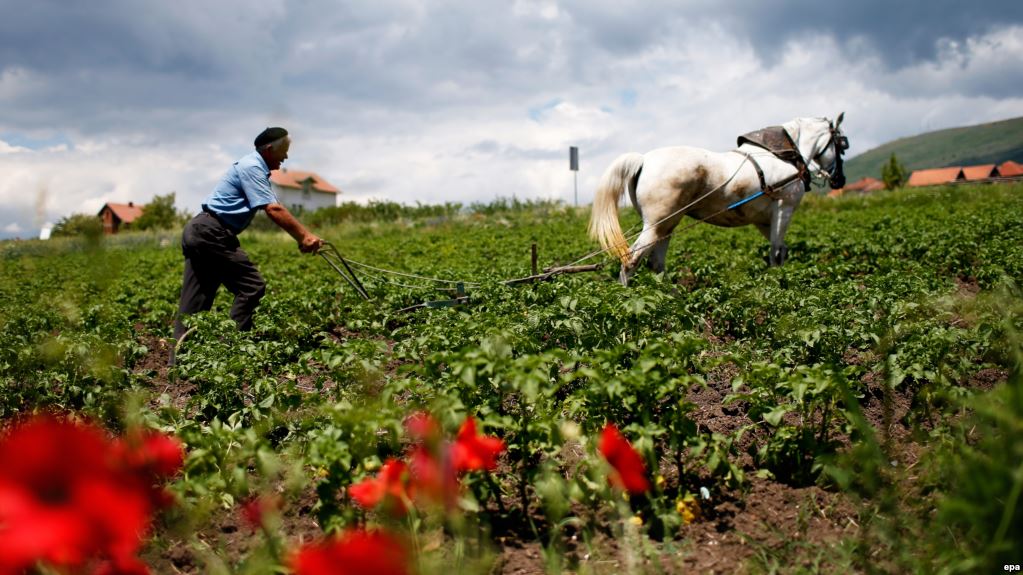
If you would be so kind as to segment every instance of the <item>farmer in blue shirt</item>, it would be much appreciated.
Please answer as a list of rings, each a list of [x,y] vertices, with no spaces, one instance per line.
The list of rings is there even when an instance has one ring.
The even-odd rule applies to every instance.
[[[184,228],[182,242],[185,266],[178,316],[175,323],[174,338],[178,343],[185,332],[181,316],[211,309],[217,291],[222,284],[236,297],[229,313],[240,331],[251,330],[254,312],[265,292],[265,282],[256,267],[241,248],[237,237],[250,223],[258,210],[264,210],[270,219],[295,239],[302,253],[315,253],[322,245],[324,240],[309,232],[279,201],[270,186],[270,172],[279,168],[288,155],[290,139],[285,128],[273,127],[263,131],[254,141],[255,150],[233,164],[204,202],[201,213],[193,218]]]

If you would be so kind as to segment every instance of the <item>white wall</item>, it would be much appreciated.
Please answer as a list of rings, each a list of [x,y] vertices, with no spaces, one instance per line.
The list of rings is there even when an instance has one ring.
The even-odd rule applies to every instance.
[[[290,209],[296,206],[301,206],[304,210],[309,211],[315,210],[324,207],[335,207],[338,194],[321,192],[312,189],[307,196],[302,190],[291,188],[287,188],[272,184],[273,190],[282,204],[286,207]]]

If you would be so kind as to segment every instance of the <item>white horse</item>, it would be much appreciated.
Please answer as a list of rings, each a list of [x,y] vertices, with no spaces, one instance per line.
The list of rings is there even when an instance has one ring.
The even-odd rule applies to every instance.
[[[594,199],[588,233],[607,251],[622,260],[620,280],[624,286],[645,256],[649,255],[648,266],[656,272],[663,271],[671,234],[684,215],[719,226],[734,227],[753,223],[770,242],[768,265],[781,265],[786,258],[787,248],[783,241],[793,213],[807,190],[812,175],[827,177],[832,188],[843,188],[842,155],[849,143],[839,130],[844,114],[840,114],[834,124],[826,118],[798,118],[779,126],[740,136],[738,149],[722,153],[686,146],[660,148],[644,154],[626,153],[617,158],[603,174]],[[627,186],[634,206],[642,218],[643,229],[630,248],[620,226],[618,215],[618,204]]]

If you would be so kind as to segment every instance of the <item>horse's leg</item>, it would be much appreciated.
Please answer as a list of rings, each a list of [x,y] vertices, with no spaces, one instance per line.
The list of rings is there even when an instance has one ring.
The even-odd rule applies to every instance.
[[[666,256],[670,240],[670,236],[656,242],[651,250],[647,260],[647,267],[652,271],[659,274],[665,270]]]
[[[777,266],[781,266],[787,258],[787,247],[784,241],[795,207],[782,200],[776,200],[772,208],[771,218],[769,231],[770,251],[768,258],[768,265],[772,267]]]
[[[654,228],[645,227],[630,249],[630,253],[628,261],[622,267],[620,273],[620,281],[623,286],[627,286],[629,278],[634,274],[639,264],[647,254],[653,249],[655,245],[661,242],[667,243],[667,237],[663,240],[658,240],[658,236]]]

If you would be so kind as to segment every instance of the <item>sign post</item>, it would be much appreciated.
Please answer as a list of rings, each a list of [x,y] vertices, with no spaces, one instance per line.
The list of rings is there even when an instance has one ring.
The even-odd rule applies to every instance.
[[[578,208],[578,200],[577,177],[579,161],[578,152],[578,148],[574,146],[570,146],[570,170],[572,170],[574,175],[574,205]]]

